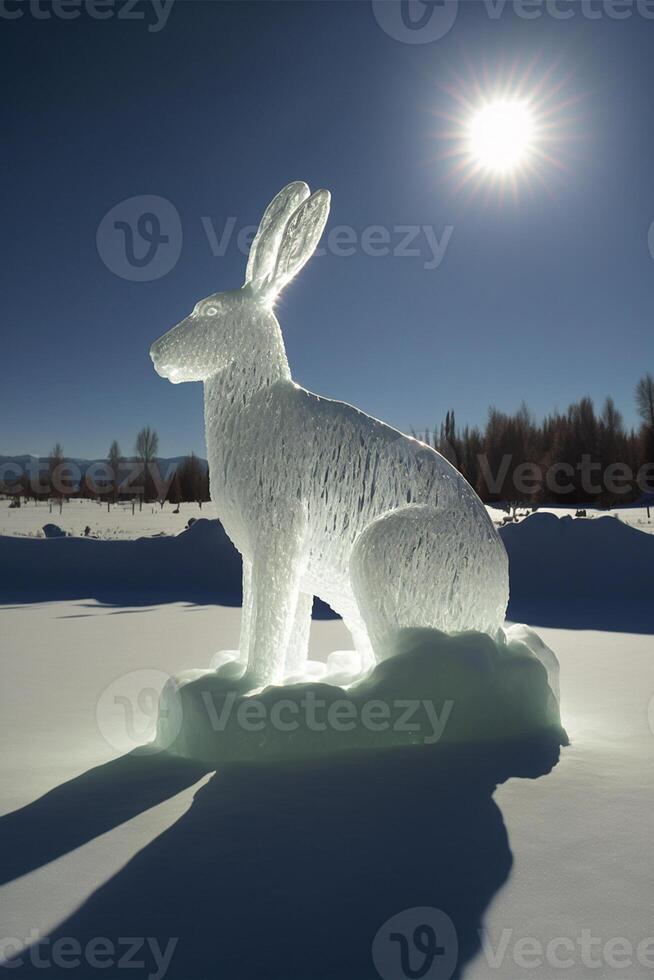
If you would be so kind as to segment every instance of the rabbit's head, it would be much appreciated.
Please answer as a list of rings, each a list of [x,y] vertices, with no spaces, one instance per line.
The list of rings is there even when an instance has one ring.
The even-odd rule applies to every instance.
[[[250,251],[244,285],[238,290],[214,294],[198,303],[190,316],[171,329],[152,345],[150,352],[157,373],[175,383],[186,381],[205,381],[235,361],[251,357],[254,350],[264,352],[280,331],[272,310],[275,297],[304,265],[317,246],[329,213],[330,193],[324,189],[312,194],[304,182],[298,181],[290,184],[278,193],[265,211]]]

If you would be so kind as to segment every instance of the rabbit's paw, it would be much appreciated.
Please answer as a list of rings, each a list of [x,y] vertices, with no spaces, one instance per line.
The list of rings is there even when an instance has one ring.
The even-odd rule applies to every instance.
[[[247,666],[245,662],[240,659],[240,650],[223,650],[214,654],[211,659],[210,666],[217,676],[229,680],[237,680],[243,677]]]
[[[327,671],[327,666],[324,662],[306,660],[301,669],[289,672],[284,678],[284,684],[292,684],[312,682],[319,682],[323,680]]]
[[[367,675],[369,670],[363,662],[361,655],[355,650],[341,651],[333,651],[328,658],[325,682],[341,686],[348,686]]]

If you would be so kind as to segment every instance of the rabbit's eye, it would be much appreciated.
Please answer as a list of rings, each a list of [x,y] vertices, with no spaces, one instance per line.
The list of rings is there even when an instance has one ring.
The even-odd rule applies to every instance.
[[[211,306],[206,309],[206,315],[211,316],[215,316],[218,312],[216,307],[212,306]]]

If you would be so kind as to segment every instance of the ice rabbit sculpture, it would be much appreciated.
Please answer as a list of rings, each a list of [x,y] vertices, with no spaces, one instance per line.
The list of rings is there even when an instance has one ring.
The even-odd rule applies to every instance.
[[[394,638],[402,628],[430,627],[449,633],[468,629],[499,636],[508,602],[508,563],[505,549],[481,501],[461,474],[438,452],[345,403],[315,395],[292,381],[280,327],[273,311],[275,298],[310,258],[323,232],[330,206],[330,193],[322,189],[312,194],[300,180],[283,188],[266,209],[250,250],[244,286],[232,292],[217,293],[198,303],[190,316],[153,343],[150,353],[157,373],[173,382],[204,382],[206,435],[212,500],[222,524],[243,558],[243,605],[238,664],[226,665],[226,674],[239,677],[247,690],[302,676],[307,659],[313,597],[317,595],[340,614],[351,633],[362,670],[394,653]]]

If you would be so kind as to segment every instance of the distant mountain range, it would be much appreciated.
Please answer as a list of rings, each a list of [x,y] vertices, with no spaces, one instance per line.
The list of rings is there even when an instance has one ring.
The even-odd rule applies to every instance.
[[[47,473],[49,469],[49,457],[39,457],[27,454],[12,456],[0,455],[0,468],[8,464],[15,464],[24,472],[38,472]],[[178,456],[174,457],[156,457],[156,461],[161,471],[165,473],[174,471],[183,463],[187,456]],[[65,456],[65,461],[79,467],[83,476],[91,464],[99,462],[107,462],[106,457],[99,457],[95,459],[89,459]],[[136,456],[125,456],[122,458],[126,466],[136,463]],[[196,457],[204,468],[209,467],[205,458]]]

